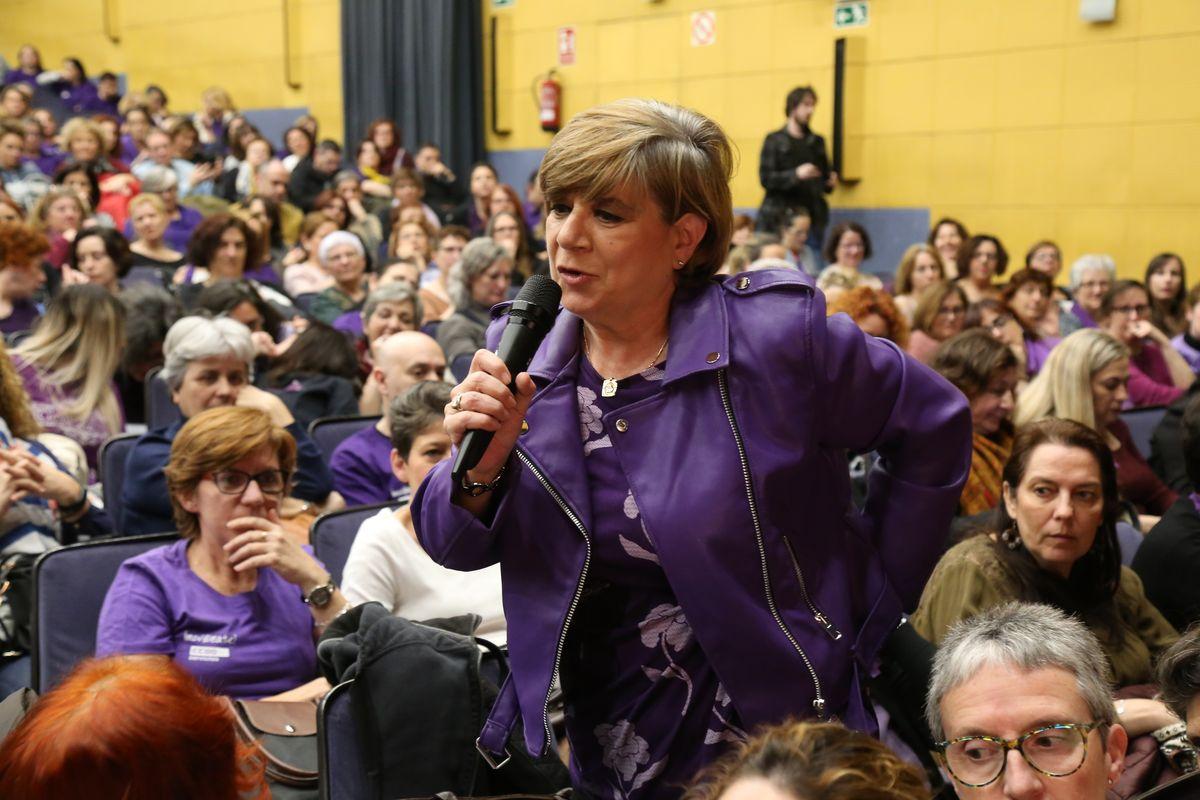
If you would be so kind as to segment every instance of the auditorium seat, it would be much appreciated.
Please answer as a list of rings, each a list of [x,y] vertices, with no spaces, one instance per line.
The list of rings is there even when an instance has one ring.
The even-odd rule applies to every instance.
[[[341,584],[345,565],[356,534],[363,521],[373,516],[383,509],[397,507],[393,502],[353,507],[324,514],[314,520],[310,529],[310,540],[315,557],[323,563],[335,583]]]
[[[353,715],[353,679],[337,685],[321,699],[317,712],[317,733],[319,776],[319,797],[323,800],[365,800],[373,796],[363,767],[357,727]]]
[[[128,559],[177,539],[177,533],[99,540],[70,545],[44,553],[34,563],[31,626],[32,649],[31,668],[33,689],[41,695],[51,688],[82,659],[94,654],[97,625],[105,596],[121,564]]]

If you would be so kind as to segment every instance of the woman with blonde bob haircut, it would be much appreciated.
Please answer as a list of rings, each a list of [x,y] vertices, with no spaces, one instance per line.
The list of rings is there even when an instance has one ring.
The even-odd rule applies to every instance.
[[[481,736],[481,748],[499,755],[521,716],[529,753],[551,744],[544,702],[554,675],[561,675],[575,786],[588,797],[669,798],[748,730],[794,717],[838,717],[854,728],[873,729],[874,712],[851,676],[873,663],[935,562],[970,461],[970,420],[962,394],[905,355],[895,343],[866,335],[844,314],[826,318],[824,298],[798,269],[755,272],[713,280],[728,251],[733,221],[730,192],[732,148],[722,128],[697,112],[655,101],[628,98],[580,113],[553,139],[538,173],[547,208],[545,227],[551,277],[562,287],[561,306],[527,372],[512,376],[494,352],[507,309],[502,306],[446,409],[446,428],[454,445],[472,428],[495,432],[476,467],[452,476],[449,460],[431,469],[412,502],[414,528],[431,559],[458,571],[502,565],[512,673]],[[861,517],[851,507],[844,452],[869,446],[886,453],[872,479],[872,499]]]
[[[766,730],[728,754],[700,775],[696,783],[684,796],[683,800],[804,800],[814,797],[823,800],[928,800],[930,793],[919,770],[901,759],[877,739],[832,723],[787,723]]]
[[[1076,421],[1099,433],[1113,452],[1121,494],[1142,512],[1141,525],[1146,531],[1178,496],[1156,476],[1134,442],[1128,427],[1119,415],[1128,396],[1130,351],[1127,347],[1109,334],[1098,329],[1086,328],[1072,333],[1052,350],[1041,371],[1020,394],[1014,414],[1014,424],[1019,428],[1050,416]]]
[[[85,284],[66,287],[51,303],[44,317],[33,333],[14,350],[11,356],[28,394],[33,413],[44,430],[71,438],[83,447],[91,468],[96,469],[99,447],[104,441],[123,429],[123,413],[112,384],[125,342],[124,310],[118,300],[99,285]]]

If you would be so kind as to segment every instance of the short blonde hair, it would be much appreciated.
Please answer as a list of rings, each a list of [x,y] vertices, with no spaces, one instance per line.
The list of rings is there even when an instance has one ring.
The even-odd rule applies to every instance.
[[[1109,334],[1098,329],[1084,328],[1069,335],[1053,348],[1041,370],[1019,396],[1014,414],[1014,423],[1017,427],[1049,417],[1073,420],[1096,431],[1096,421],[1091,382],[1093,375],[1119,359],[1129,358],[1130,353],[1127,347]]]
[[[60,145],[64,152],[70,153],[70,143],[79,133],[84,132],[94,136],[101,150],[105,147],[106,138],[101,127],[91,119],[86,117],[73,117],[64,124],[60,134]]]
[[[948,296],[956,293],[963,303],[964,312],[970,304],[964,291],[955,281],[943,281],[932,285],[923,290],[918,299],[917,305],[914,311],[912,329],[921,331],[927,334],[931,333],[933,323],[939,312],[942,304]]]
[[[268,451],[276,455],[287,485],[295,468],[296,444],[290,433],[272,422],[269,414],[261,410],[247,407],[227,406],[206,410],[196,415],[183,425],[172,444],[169,462],[164,471],[167,481],[174,518],[182,538],[191,539],[199,535],[199,517],[181,506],[180,498],[192,494],[205,476],[213,472],[231,468],[233,464],[261,451]]]
[[[144,192],[135,196],[129,200],[127,208],[128,214],[131,217],[140,206],[147,205],[151,206],[160,213],[166,215],[166,209],[165,204],[159,195],[148,192]]]
[[[589,203],[625,187],[644,192],[661,207],[664,220],[670,225],[687,213],[694,213],[707,222],[707,231],[680,276],[683,283],[702,284],[718,271],[728,252],[734,222],[729,182],[733,170],[734,154],[726,134],[715,122],[694,111],[654,100],[629,98],[599,106],[576,115],[552,141],[540,167],[538,179],[548,207],[576,194]]]

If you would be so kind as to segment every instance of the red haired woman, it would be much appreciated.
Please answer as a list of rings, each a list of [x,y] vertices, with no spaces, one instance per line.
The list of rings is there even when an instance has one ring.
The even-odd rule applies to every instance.
[[[12,798],[54,797],[99,800],[146,800],[169,797],[179,800],[233,800],[270,797],[263,779],[263,765],[254,752],[238,741],[231,714],[224,702],[207,694],[188,672],[168,659],[155,656],[118,656],[81,663],[62,683],[41,698],[0,747],[0,796]]]

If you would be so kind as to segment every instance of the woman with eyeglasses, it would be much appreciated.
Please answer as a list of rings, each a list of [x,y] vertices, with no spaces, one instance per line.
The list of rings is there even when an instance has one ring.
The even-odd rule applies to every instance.
[[[1102,302],[1116,278],[1115,263],[1110,256],[1102,254],[1085,254],[1074,261],[1070,270],[1070,287],[1074,300],[1065,309],[1078,320],[1084,327],[1094,328],[1099,326],[1097,320]]]
[[[1004,274],[1008,261],[1008,254],[998,238],[988,234],[978,234],[971,237],[963,244],[958,253],[958,284],[964,291],[970,303],[974,303],[986,298],[999,296],[999,289],[993,285],[993,279]]]
[[[1152,324],[1149,294],[1140,282],[1129,280],[1116,281],[1101,303],[1099,320],[1102,328],[1130,350],[1129,369],[1128,406],[1133,408],[1158,405],[1168,405],[1178,399],[1192,383],[1195,376],[1186,360],[1172,347],[1166,334]]]
[[[1130,372],[1130,353],[1128,347],[1104,331],[1085,328],[1069,336],[1052,351],[1042,371],[1020,394],[1013,420],[1019,429],[1027,424],[1050,417],[1070,419],[1089,427],[1104,438],[1118,467],[1117,476],[1122,496],[1138,508],[1143,531],[1148,530],[1157,520],[1144,514],[1161,515],[1176,501],[1177,495],[1158,478],[1138,449],[1126,424],[1119,416],[1128,398],[1127,384],[1131,383]]]
[[[317,677],[315,641],[328,623],[346,609],[348,603],[323,566],[280,526],[279,505],[288,490],[296,459],[296,441],[263,410],[234,406],[211,409],[194,416],[177,434],[165,472],[174,517],[181,539],[124,561],[105,598],[97,629],[97,655],[148,654],[167,656],[189,670],[209,691],[239,698],[259,698],[289,691]]]
[[[1118,687],[1152,683],[1154,659],[1178,639],[1178,633],[1146,597],[1139,577],[1122,564],[1115,527],[1120,510],[1118,472],[1106,442],[1095,430],[1069,419],[1046,419],[1020,428],[1002,475],[1002,498],[993,525],[952,547],[937,564],[911,621],[918,633],[939,647],[953,624],[1012,601],[1046,603],[1080,619],[1098,639]],[[1178,721],[1159,700],[1129,699],[1118,703],[1118,721],[1134,737]]]
[[[882,291],[884,285],[878,276],[860,271],[861,263],[872,256],[871,240],[865,228],[856,221],[838,223],[829,232],[822,254],[829,265],[822,270],[817,279],[817,287],[828,294],[832,290],[849,290],[862,285]]]
[[[913,316],[913,324],[906,351],[926,365],[930,363],[940,344],[964,329],[968,305],[967,296],[958,283],[946,281],[934,284],[923,291],[919,298]]]

